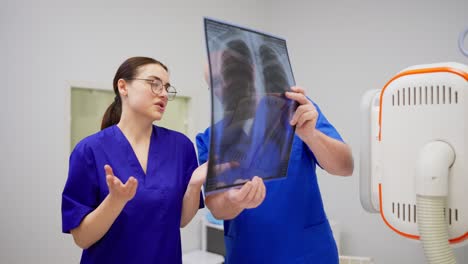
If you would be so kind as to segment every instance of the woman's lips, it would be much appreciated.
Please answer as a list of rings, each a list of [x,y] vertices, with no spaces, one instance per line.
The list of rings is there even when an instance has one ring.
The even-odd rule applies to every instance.
[[[159,103],[155,103],[155,105],[158,109],[158,111],[164,112],[165,108],[165,107],[164,103],[158,102]]]

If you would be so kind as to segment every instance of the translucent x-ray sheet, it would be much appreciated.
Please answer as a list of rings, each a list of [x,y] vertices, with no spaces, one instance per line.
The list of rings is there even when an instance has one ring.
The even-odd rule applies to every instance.
[[[255,176],[261,177],[265,180],[277,179],[286,177],[289,159],[295,129],[289,123],[297,106],[295,102],[285,97],[285,93],[295,84],[290,64],[285,40],[265,33],[211,19],[205,18],[204,22],[206,42],[209,62],[212,109],[212,116],[208,174],[205,186],[205,193],[219,191],[241,185]]]

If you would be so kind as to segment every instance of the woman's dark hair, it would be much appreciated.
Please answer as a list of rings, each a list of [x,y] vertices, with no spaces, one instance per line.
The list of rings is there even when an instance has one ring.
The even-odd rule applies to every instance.
[[[139,68],[146,65],[151,64],[155,64],[159,65],[167,71],[169,70],[164,64],[159,61],[152,58],[144,57],[132,57],[123,62],[118,69],[115,75],[113,82],[113,87],[115,95],[114,101],[113,101],[104,114],[101,125],[101,130],[116,124],[120,121],[122,110],[122,102],[118,88],[117,84],[119,79],[129,80],[135,77]]]

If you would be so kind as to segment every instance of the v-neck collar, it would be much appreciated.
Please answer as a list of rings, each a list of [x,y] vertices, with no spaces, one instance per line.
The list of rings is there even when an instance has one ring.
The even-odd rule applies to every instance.
[[[153,166],[153,158],[152,152],[153,154],[155,146],[158,138],[157,135],[157,126],[153,125],[152,130],[150,137],[150,142],[148,152],[147,160],[146,173],[142,167],[129,141],[125,135],[117,125],[114,125],[114,133],[118,141],[127,157],[128,164],[134,169],[132,170],[141,175],[140,176],[136,175],[135,176],[142,179],[146,178],[147,175],[151,173]]]

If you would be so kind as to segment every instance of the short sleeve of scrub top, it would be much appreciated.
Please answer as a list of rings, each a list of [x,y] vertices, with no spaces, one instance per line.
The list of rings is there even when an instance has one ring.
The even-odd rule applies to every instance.
[[[70,230],[76,228],[80,224],[84,217],[95,209],[99,204],[98,196],[99,188],[97,179],[96,168],[93,157],[89,150],[85,149],[87,144],[80,142],[71,153],[69,161],[70,166],[68,179],[65,186],[62,197],[62,232],[66,233],[70,233]]]
[[[344,142],[342,138],[338,132],[332,124],[330,123],[322,112],[318,105],[309,98],[307,99],[312,102],[316,109],[318,113],[318,116],[316,124],[316,129],[320,131],[324,134],[328,136],[341,142]],[[304,150],[310,155],[312,159],[314,159],[318,166],[322,167],[311,150],[307,147],[307,145],[303,142],[304,146]]]

